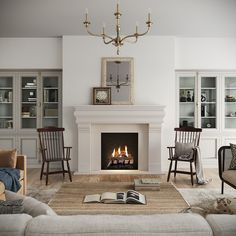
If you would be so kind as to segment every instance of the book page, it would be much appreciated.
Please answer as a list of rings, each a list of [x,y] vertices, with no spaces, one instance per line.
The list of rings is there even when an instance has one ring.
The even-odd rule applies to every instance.
[[[101,202],[108,203],[123,203],[125,202],[125,198],[126,194],[124,192],[114,193],[110,192],[106,192],[102,194],[101,197]]]
[[[93,203],[98,202],[99,204],[101,196],[98,194],[93,194],[91,195],[86,195],[84,199],[84,203]]]
[[[127,197],[126,202],[129,203],[135,203],[146,204],[146,200],[145,195],[142,194],[136,191],[132,190],[128,190],[127,193]]]

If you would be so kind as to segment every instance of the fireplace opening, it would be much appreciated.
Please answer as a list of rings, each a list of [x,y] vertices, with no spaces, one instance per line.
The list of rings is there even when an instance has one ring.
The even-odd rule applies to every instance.
[[[119,170],[130,169],[137,170],[138,168],[138,133],[101,133],[101,169],[104,170]]]

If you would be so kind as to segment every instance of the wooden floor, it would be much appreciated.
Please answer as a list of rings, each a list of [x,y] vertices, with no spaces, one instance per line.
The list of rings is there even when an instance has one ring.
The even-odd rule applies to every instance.
[[[103,174],[101,175],[72,175],[73,182],[103,182],[132,182],[134,178],[147,177],[159,177],[162,182],[166,182],[167,177],[165,173],[165,175],[138,175],[130,174],[132,175],[124,174]],[[190,176],[186,175],[177,174],[175,179],[172,175],[170,180],[174,183],[177,188],[212,188],[221,189],[221,182],[218,175],[218,169],[205,169],[205,174],[208,179],[210,179],[209,183],[205,185],[200,185],[194,184],[194,186],[191,185]],[[39,179],[40,173],[40,169],[28,169],[27,177],[28,187],[39,187],[44,189],[57,188],[61,186],[63,182],[69,182],[68,174],[63,181],[62,174],[49,175],[49,183],[47,187],[45,184],[45,175],[41,182]]]

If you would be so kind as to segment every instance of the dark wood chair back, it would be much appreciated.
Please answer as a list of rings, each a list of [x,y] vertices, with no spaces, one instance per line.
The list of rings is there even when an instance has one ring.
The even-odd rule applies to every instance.
[[[188,143],[194,143],[194,147],[199,146],[200,138],[200,137],[202,130],[201,128],[187,127],[183,127],[179,128],[175,128],[175,142]]]
[[[42,153],[42,157],[44,161],[52,162],[55,161],[61,161],[65,159],[64,146],[64,138],[63,136],[64,128],[50,127],[46,127],[48,128],[41,128],[37,129],[39,136],[40,146]]]

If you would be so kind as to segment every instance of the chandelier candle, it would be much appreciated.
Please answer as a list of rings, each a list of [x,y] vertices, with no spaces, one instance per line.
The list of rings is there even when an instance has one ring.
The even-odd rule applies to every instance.
[[[102,38],[104,43],[107,44],[108,44],[112,43],[117,49],[117,55],[119,55],[120,49],[120,48],[128,38],[130,38],[134,40],[130,42],[132,43],[136,43],[138,39],[138,37],[146,35],[149,31],[153,23],[151,21],[151,14],[149,9],[148,18],[146,23],[147,27],[147,29],[146,31],[142,33],[138,33],[138,26],[136,23],[136,28],[135,33],[125,36],[122,37],[120,33],[121,29],[120,24],[120,18],[122,14],[121,13],[119,7],[119,3],[117,3],[116,12],[114,13],[116,21],[116,37],[114,37],[110,36],[105,33],[105,26],[103,23],[102,32],[101,34],[92,33],[89,29],[89,25],[92,23],[89,20],[88,15],[88,11],[86,8],[85,16],[85,20],[83,23],[86,29],[87,33],[93,36],[101,37]]]

